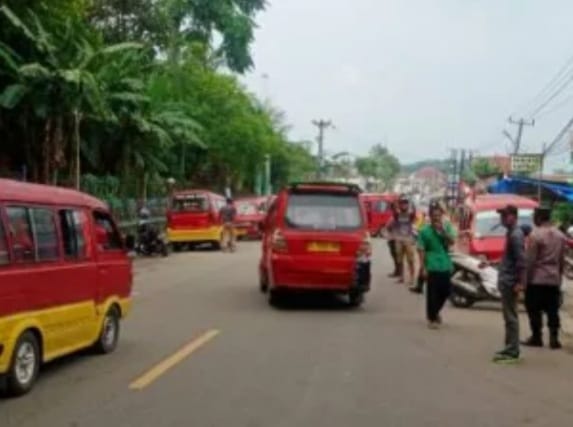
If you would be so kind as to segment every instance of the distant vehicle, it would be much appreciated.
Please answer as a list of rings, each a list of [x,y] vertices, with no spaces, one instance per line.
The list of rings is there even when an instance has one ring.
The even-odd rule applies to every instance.
[[[384,193],[365,193],[360,196],[366,208],[369,232],[373,236],[382,237],[385,228],[388,223],[393,217],[392,204],[397,201],[399,195]]]
[[[269,197],[251,197],[249,198],[241,198],[236,200],[235,205],[237,212],[235,224],[236,233],[238,238],[244,238],[259,239],[261,236],[261,225],[265,218],[268,206]]]
[[[9,395],[22,395],[31,390],[39,373],[41,364],[82,349],[92,347],[103,353],[113,352],[118,343],[121,319],[129,313],[131,303],[132,277],[132,265],[127,253],[127,248],[111,215],[104,203],[86,194],[66,189],[0,179],[0,376],[6,376]]]
[[[222,242],[222,225],[219,213],[227,200],[221,195],[202,190],[187,190],[177,192],[172,196],[167,214],[167,240],[175,251],[179,251],[186,246],[194,246],[202,244],[210,244],[213,248],[220,249]]]
[[[498,263],[501,259],[504,249],[506,230],[501,224],[498,210],[503,208],[509,204],[515,205],[519,211],[519,225],[533,225],[533,211],[539,204],[535,201],[524,197],[508,194],[488,194],[476,196],[475,201],[461,207],[459,215],[459,236],[456,249],[461,252],[476,257],[494,264]]]
[[[267,293],[270,305],[277,304],[285,293],[296,291],[324,291],[347,295],[351,306],[359,306],[364,302],[364,294],[370,289],[370,264],[371,246],[365,208],[359,198],[360,190],[356,186],[337,183],[303,183],[290,185],[280,192],[270,208],[263,227],[263,248],[259,271],[261,291]]]

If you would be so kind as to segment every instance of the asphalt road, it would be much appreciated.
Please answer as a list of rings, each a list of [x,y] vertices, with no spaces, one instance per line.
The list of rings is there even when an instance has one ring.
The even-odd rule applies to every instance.
[[[121,344],[116,353],[108,356],[77,355],[47,366],[32,394],[19,399],[0,399],[0,427],[133,426],[285,427],[440,426],[566,426],[572,423],[573,358],[570,351],[526,350],[519,366],[497,366],[489,360],[502,343],[501,315],[495,306],[461,310],[448,307],[444,313],[445,327],[438,332],[426,329],[423,299],[386,278],[388,263],[383,243],[378,241],[373,289],[362,310],[352,312],[333,299],[298,298],[281,311],[269,307],[257,288],[256,267],[259,249],[257,244],[242,244],[237,254],[198,252],[178,254],[168,258],[138,262],[133,314],[123,325]]]

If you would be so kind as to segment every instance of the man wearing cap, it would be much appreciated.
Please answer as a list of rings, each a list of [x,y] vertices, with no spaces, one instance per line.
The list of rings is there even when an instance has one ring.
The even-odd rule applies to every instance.
[[[443,218],[444,210],[440,204],[433,202],[429,208],[430,221],[422,227],[418,235],[418,247],[420,262],[420,278],[426,281],[426,311],[429,329],[438,329],[442,322],[440,312],[450,294],[451,288],[451,277],[453,266],[449,251],[450,247],[454,244],[456,237],[454,228],[451,223]]]
[[[551,224],[551,211],[547,208],[537,208],[534,213],[534,222],[537,228],[530,234],[527,252],[527,285],[525,297],[525,302],[532,334],[523,344],[532,347],[543,347],[542,328],[542,312],[546,313],[548,320],[548,326],[550,334],[550,349],[560,349],[559,332],[560,325],[559,312],[560,290],[564,265],[565,243],[565,237],[562,232]]]
[[[526,268],[525,249],[525,241],[523,231],[518,225],[518,208],[513,205],[509,205],[499,211],[502,225],[507,229],[504,251],[498,274],[498,287],[501,294],[503,314],[505,326],[505,348],[494,355],[494,362],[505,363],[511,363],[519,361],[520,352],[519,341],[519,320],[517,308],[518,296],[524,288]]]

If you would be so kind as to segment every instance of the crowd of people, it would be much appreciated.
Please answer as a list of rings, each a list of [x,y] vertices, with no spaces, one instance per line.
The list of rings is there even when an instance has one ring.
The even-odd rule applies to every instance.
[[[534,227],[518,224],[519,213],[517,207],[510,205],[499,211],[500,221],[507,231],[503,256],[498,269],[498,287],[500,291],[505,329],[505,347],[495,354],[493,360],[499,363],[514,363],[520,360],[520,345],[541,348],[544,344],[542,330],[542,314],[546,313],[549,332],[549,344],[551,349],[561,349],[559,336],[560,324],[559,311],[566,242],[565,235],[551,223],[551,210],[542,206],[534,211]],[[425,286],[427,320],[429,329],[439,329],[442,323],[441,311],[451,292],[451,279],[454,269],[451,253],[457,237],[455,228],[447,217],[445,208],[438,201],[430,204],[427,217],[417,212],[407,196],[400,196],[393,208],[393,217],[386,227],[386,234],[395,269],[389,276],[398,279],[399,283],[409,283],[411,292],[422,293]],[[525,303],[532,335],[526,340],[519,342],[519,319],[517,305],[521,293],[525,293]],[[419,270],[416,278],[416,251],[418,255]]]

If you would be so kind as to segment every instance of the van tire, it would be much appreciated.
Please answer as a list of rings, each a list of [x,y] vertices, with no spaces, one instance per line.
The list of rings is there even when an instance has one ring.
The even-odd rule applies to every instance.
[[[357,308],[361,307],[364,303],[365,300],[363,292],[351,292],[348,297],[348,299],[349,307],[353,308]]]
[[[118,309],[115,307],[111,307],[106,314],[103,321],[100,335],[94,347],[95,351],[99,354],[108,354],[113,352],[117,348],[120,332],[120,315]]]
[[[281,300],[281,296],[277,290],[269,289],[268,288],[267,295],[267,299],[270,306],[276,308],[280,306]]]
[[[6,377],[7,381],[6,383],[8,396],[18,397],[28,393],[33,387],[39,374],[41,359],[40,344],[36,335],[31,331],[25,331],[18,339],[12,356],[11,365]],[[30,366],[26,367],[23,366],[24,361],[18,361],[19,358],[24,358],[28,357]],[[27,372],[21,371],[23,369],[29,370]]]

